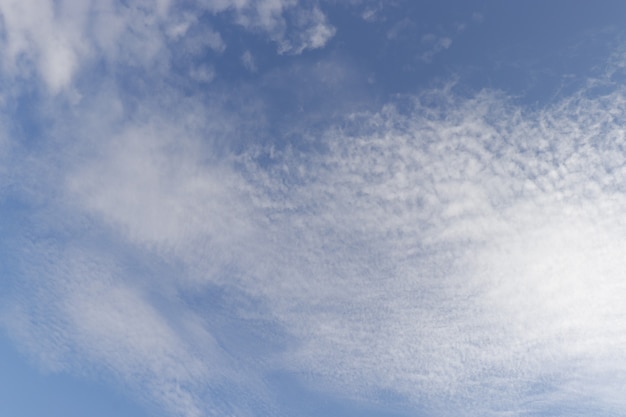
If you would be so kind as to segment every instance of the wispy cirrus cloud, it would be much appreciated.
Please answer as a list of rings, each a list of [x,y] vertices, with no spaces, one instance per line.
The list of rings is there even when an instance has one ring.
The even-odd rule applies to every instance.
[[[342,386],[348,378],[357,396],[374,386],[400,392],[420,404],[428,403],[442,412],[489,414],[512,409],[519,415],[533,414],[549,404],[562,407],[584,391],[583,387],[592,380],[596,391],[581,403],[607,411],[616,408],[614,386],[621,386],[620,372],[624,359],[619,352],[621,323],[624,312],[618,301],[623,294],[620,257],[622,221],[612,213],[619,213],[624,203],[620,175],[622,138],[623,98],[617,93],[601,99],[569,98],[555,108],[525,114],[490,95],[467,100],[453,100],[438,114],[420,104],[406,114],[399,114],[394,106],[382,113],[357,119],[355,135],[330,135],[334,158],[324,158],[325,171],[318,166],[304,178],[323,172],[322,178],[302,193],[314,197],[302,206],[319,207],[303,229],[326,231],[313,241],[342,257],[334,271],[319,274],[329,279],[319,286],[334,289],[320,297],[328,303],[317,309],[314,302],[301,336],[309,345],[294,355],[303,372],[309,366]],[[287,315],[297,330],[308,315]],[[478,397],[480,405],[467,411],[467,404]],[[349,295],[332,302],[335,291]],[[304,305],[310,294],[295,303]],[[438,100],[451,100],[445,93]]]
[[[13,249],[15,269],[3,297],[0,321],[23,350],[48,370],[113,379],[141,400],[182,416],[280,414],[268,375],[290,371],[315,389],[388,405],[389,392],[399,398],[392,406],[419,408],[429,415],[534,415],[552,407],[570,407],[570,415],[610,414],[623,408],[624,342],[624,264],[619,253],[624,244],[624,148],[625,91],[604,77],[544,108],[528,109],[511,101],[505,94],[487,90],[464,98],[450,86],[395,98],[375,112],[343,113],[324,126],[294,125],[306,143],[260,144],[263,109],[250,116],[223,103],[220,96],[194,98],[160,84],[140,102],[111,80],[84,97],[79,105],[54,106],[64,101],[54,94],[71,86],[77,66],[64,66],[58,79],[46,69],[34,46],[22,46],[19,35],[43,46],[46,26],[18,22],[26,15],[14,10],[13,49],[26,48],[52,95],[41,98],[46,127],[35,147],[16,128],[0,150],[11,186],[2,188],[3,203],[19,205],[18,222],[2,240]],[[285,35],[281,14],[296,3],[222,3],[204,5],[213,13],[234,10],[243,26],[267,31],[278,44]],[[165,31],[157,21],[172,6],[150,3],[127,19],[154,17],[145,30],[182,40],[195,20],[176,20],[178,30]],[[283,52],[294,53],[326,42],[304,31]],[[159,37],[146,40],[134,33],[148,58],[168,53]],[[78,62],[83,56],[82,43],[68,43],[66,53]],[[218,52],[226,46],[216,34],[208,47]],[[44,20],[56,22],[63,13],[46,9]],[[303,18],[303,28],[315,27],[318,18]],[[612,63],[611,78],[620,66]]]
[[[4,72],[23,79],[31,79],[33,73],[40,77],[50,93],[56,94],[74,87],[75,76],[83,69],[94,69],[101,60],[112,66],[129,65],[154,72],[161,68],[161,74],[165,74],[173,59],[182,59],[174,55],[202,55],[207,50],[222,52],[227,46],[220,35],[205,20],[200,24],[199,17],[210,15],[232,14],[236,23],[247,30],[261,33],[275,42],[280,53],[299,54],[308,49],[322,48],[334,35],[335,30],[317,4],[309,7],[294,1],[245,1],[193,2],[180,6],[167,1],[147,0],[126,4],[111,0],[97,2],[65,0],[59,2],[47,1],[42,2],[6,0],[0,3]]]
[[[201,404],[218,401],[202,387],[210,380],[222,388],[244,380],[249,393],[267,390],[262,375],[276,371],[306,373],[312,385],[364,400],[392,391],[434,413],[530,415],[546,407],[576,403],[606,413],[624,405],[617,393],[623,370],[623,263],[619,255],[623,242],[623,143],[624,93],[617,86],[611,94],[592,98],[583,91],[544,109],[528,112],[492,91],[462,99],[444,88],[389,104],[379,112],[347,115],[341,126],[329,126],[317,140],[325,151],[301,154],[295,147],[265,155],[265,148],[217,157],[211,144],[198,139],[210,126],[194,124],[193,111],[185,124],[165,117],[138,119],[99,137],[57,167],[61,181],[51,188],[65,197],[54,205],[57,215],[86,219],[86,255],[23,253],[24,259],[54,259],[54,267],[35,268],[24,275],[46,277],[47,286],[25,285],[15,311],[4,315],[28,350],[62,370],[99,363],[123,381],[173,411],[192,416],[207,412]],[[141,265],[158,258],[168,266],[153,279],[126,268],[129,257]],[[192,302],[194,297],[214,297],[215,291],[226,291],[228,302],[209,312]],[[253,340],[268,347],[253,353],[232,340]],[[98,259],[105,251],[111,263],[82,266],[78,258]],[[57,240],[54,251],[68,252],[68,244]],[[223,323],[214,319],[225,314],[237,318]],[[251,333],[254,322],[269,333]],[[46,339],[52,346],[28,341]],[[105,231],[108,250],[100,245]]]
[[[207,2],[205,7],[214,12],[233,10],[238,24],[249,30],[265,32],[277,45],[279,54],[299,54],[308,49],[317,49],[323,47],[334,35],[336,31],[320,8],[317,2],[308,3],[291,0],[266,1],[245,0],[239,1]]]

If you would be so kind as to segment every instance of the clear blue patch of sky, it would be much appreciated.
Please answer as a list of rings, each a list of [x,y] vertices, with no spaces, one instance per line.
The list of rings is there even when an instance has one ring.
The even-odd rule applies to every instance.
[[[15,350],[14,345],[4,334],[0,332],[0,415],[15,417],[39,417],[44,416],[57,417],[132,417],[155,417],[147,412],[141,406],[127,398],[120,392],[113,390],[110,385],[63,374],[45,373],[41,372],[24,358],[20,353]]]
[[[603,62],[614,45],[616,34],[623,33],[622,23],[626,15],[626,3],[617,1],[586,2],[557,0],[549,2],[484,1],[480,2],[447,1],[405,2],[389,5],[380,10],[375,21],[365,21],[357,9],[340,5],[324,5],[330,21],[337,29],[336,35],[322,51],[307,51],[299,57],[277,55],[273,44],[237,30],[224,30],[224,37],[229,47],[218,60],[219,75],[230,81],[257,79],[264,73],[297,61],[309,66],[332,55],[341,57],[358,68],[370,83],[360,85],[383,99],[396,93],[415,93],[440,80],[457,76],[474,89],[489,88],[501,89],[516,95],[526,95],[528,100],[548,98],[560,88],[563,76],[584,77]],[[254,51],[260,73],[249,74],[238,61],[244,49]],[[451,45],[433,54],[429,61],[424,61],[421,56],[433,49],[432,41],[424,40],[428,36],[451,39]],[[277,108],[283,110],[294,105],[279,92],[274,90]],[[312,89],[314,80],[305,79],[299,80]],[[282,90],[294,85],[285,78]]]
[[[488,88],[499,89],[520,98],[526,103],[550,101],[567,84],[584,82],[603,63],[623,32],[623,20],[626,16],[626,3],[617,1],[586,2],[581,0],[540,2],[535,0],[522,2],[508,1],[488,1],[474,2],[450,1],[402,2],[395,7],[386,7],[380,12],[379,21],[367,22],[350,10],[339,8],[330,12],[330,20],[340,28],[329,48],[337,48],[356,62],[375,79],[379,93],[384,98],[399,93],[415,93],[438,82],[457,77],[460,84],[472,91]],[[428,35],[435,38],[450,38],[450,46],[432,54],[429,62],[419,58],[433,47]]]

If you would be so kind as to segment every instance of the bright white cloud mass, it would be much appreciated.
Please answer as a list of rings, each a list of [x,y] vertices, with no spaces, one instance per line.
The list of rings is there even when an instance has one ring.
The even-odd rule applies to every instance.
[[[62,374],[115,387],[155,416],[311,416],[315,415],[438,416],[615,416],[626,411],[626,150],[626,93],[621,35],[614,27],[586,27],[581,36],[611,46],[584,59],[582,40],[547,42],[571,68],[563,69],[550,60],[553,50],[538,51],[528,59],[526,46],[489,34],[507,24],[503,6],[458,5],[456,13],[397,3],[276,0],[171,1],[5,1],[1,1],[0,180],[1,227],[0,328],[31,366],[43,373]],[[336,404],[337,410],[307,407],[311,400]],[[545,24],[570,40],[571,32]]]

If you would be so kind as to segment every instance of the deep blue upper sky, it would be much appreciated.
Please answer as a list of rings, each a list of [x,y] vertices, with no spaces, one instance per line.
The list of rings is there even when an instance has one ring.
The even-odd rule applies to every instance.
[[[191,417],[220,416],[369,416],[611,416],[624,414],[626,319],[623,257],[626,199],[625,2],[541,1],[208,0],[188,1],[0,0],[0,415],[20,417],[42,416]]]

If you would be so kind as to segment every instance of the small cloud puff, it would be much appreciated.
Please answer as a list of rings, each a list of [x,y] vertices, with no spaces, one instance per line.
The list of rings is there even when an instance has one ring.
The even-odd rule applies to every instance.
[[[250,72],[256,72],[257,68],[255,60],[252,54],[249,50],[247,50],[242,54],[241,59],[242,65]]]
[[[308,49],[318,49],[324,47],[329,40],[335,35],[336,30],[328,21],[327,17],[318,7],[309,10],[299,9],[293,14],[291,24],[283,35],[277,39],[278,47],[278,52],[284,54],[299,54]]]
[[[422,61],[429,62],[432,60],[435,55],[449,48],[452,44],[452,39],[448,37],[439,37],[431,33],[423,35],[421,39],[421,43],[429,49],[422,53],[420,57]]]
[[[409,39],[414,37],[417,31],[417,27],[415,23],[410,20],[406,18],[400,21],[392,26],[387,32],[387,39],[392,40],[402,40]]]
[[[476,23],[480,23],[484,22],[484,16],[483,14],[478,12],[474,12],[472,15],[472,21],[474,21]]]
[[[211,66],[207,65],[203,65],[196,67],[192,68],[189,73],[190,78],[198,82],[205,83],[209,83],[213,81],[216,76],[215,69]]]

